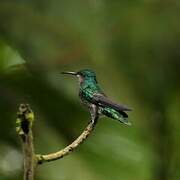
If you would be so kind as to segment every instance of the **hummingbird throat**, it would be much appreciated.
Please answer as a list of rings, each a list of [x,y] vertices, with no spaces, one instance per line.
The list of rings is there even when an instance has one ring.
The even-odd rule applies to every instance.
[[[77,75],[79,83],[80,86],[84,81],[84,78],[80,75]]]

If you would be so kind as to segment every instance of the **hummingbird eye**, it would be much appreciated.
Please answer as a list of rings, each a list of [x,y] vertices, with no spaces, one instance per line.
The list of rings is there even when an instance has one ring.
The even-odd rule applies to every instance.
[[[84,75],[80,72],[78,72],[77,75],[82,76]]]

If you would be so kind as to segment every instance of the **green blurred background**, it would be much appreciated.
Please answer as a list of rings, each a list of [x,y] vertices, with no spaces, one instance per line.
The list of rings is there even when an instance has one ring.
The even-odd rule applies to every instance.
[[[17,180],[22,179],[22,164],[21,145],[15,131],[16,113],[19,103],[28,102],[34,111],[36,116],[34,131],[36,152],[44,154],[58,150],[74,140],[88,123],[89,119],[89,113],[80,104],[78,97],[78,89],[77,80],[70,77],[60,75],[59,72],[66,70],[75,71],[86,68],[94,69],[97,74],[99,82],[106,93],[113,100],[124,103],[133,108],[133,112],[130,113],[130,119],[133,125],[128,127],[107,118],[101,119],[91,137],[72,154],[56,162],[48,163],[38,167],[36,174],[36,180],[130,180],[134,179],[141,180],[180,180],[180,123],[179,119],[180,115],[180,49],[180,0],[174,0],[91,0],[0,0],[0,7],[0,144],[0,180]]]

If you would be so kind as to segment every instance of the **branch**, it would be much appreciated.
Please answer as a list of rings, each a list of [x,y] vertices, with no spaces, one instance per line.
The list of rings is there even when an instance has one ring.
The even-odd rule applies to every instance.
[[[48,162],[56,160],[62,158],[67,155],[69,154],[75,149],[83,142],[85,141],[92,132],[97,122],[97,119],[92,119],[91,121],[85,129],[77,139],[69,145],[63,149],[57,152],[45,155],[35,155],[34,150],[33,140],[32,127],[34,119],[34,114],[32,110],[30,108],[28,104],[21,104],[19,108],[18,115],[18,117],[16,121],[16,131],[19,136],[20,136],[22,144],[23,149],[24,161],[24,180],[34,180],[34,173],[35,167],[39,164],[43,164],[44,162]]]
[[[16,121],[16,131],[19,136],[20,136],[22,144],[24,158],[24,180],[33,180],[34,178],[35,157],[34,152],[33,138],[32,131],[32,126],[34,118],[34,115],[28,104],[22,104],[19,106],[19,110],[17,114],[18,116],[18,117]]]
[[[57,152],[45,155],[40,155],[42,154],[36,155],[36,156],[38,164],[43,164],[41,163],[53,161],[64,157],[65,156],[69,154],[75,149],[83,142],[84,142],[91,133],[93,130],[95,126],[97,121],[91,121],[79,137],[73,142],[69,145],[63,149]]]

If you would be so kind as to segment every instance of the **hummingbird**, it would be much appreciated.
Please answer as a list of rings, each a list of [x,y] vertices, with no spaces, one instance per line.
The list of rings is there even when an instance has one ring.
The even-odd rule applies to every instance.
[[[84,69],[77,72],[62,72],[62,74],[67,74],[75,76],[78,78],[79,86],[79,95],[81,103],[86,106],[89,110],[91,116],[91,120],[93,123],[97,122],[97,121],[99,117],[104,115],[127,125],[131,125],[131,124],[128,120],[128,116],[127,111],[131,111],[132,109],[126,106],[121,104],[115,103],[108,98],[102,90],[99,85],[97,81],[95,72],[93,70],[89,69]]]

